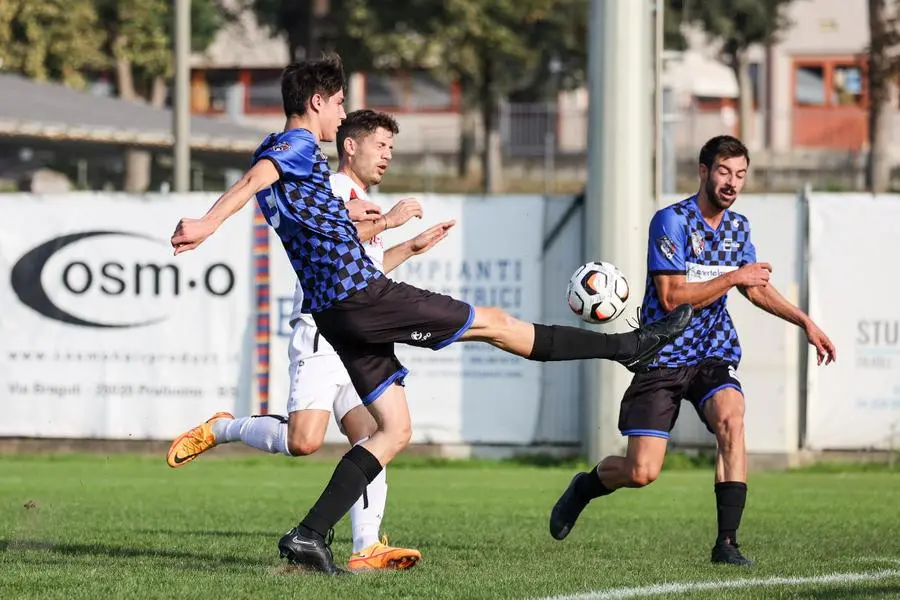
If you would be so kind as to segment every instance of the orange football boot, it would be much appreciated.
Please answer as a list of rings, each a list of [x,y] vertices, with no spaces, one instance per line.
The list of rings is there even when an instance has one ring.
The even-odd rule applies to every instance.
[[[383,536],[381,541],[371,545],[357,553],[353,553],[348,562],[348,569],[352,571],[361,571],[401,569],[407,569],[416,565],[422,559],[419,550],[393,547],[389,546],[387,537]]]
[[[189,430],[174,440],[169,448],[166,459],[169,466],[173,468],[178,468],[192,461],[198,456],[216,445],[216,440],[212,430],[212,424],[221,419],[234,419],[233,414],[226,412],[218,412],[205,422]]]

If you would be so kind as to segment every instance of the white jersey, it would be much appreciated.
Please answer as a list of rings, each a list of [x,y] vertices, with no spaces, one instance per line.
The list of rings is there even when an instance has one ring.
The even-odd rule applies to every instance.
[[[342,173],[335,173],[330,176],[330,185],[334,194],[343,199],[345,203],[355,198],[371,201],[366,191],[354,182],[352,178]],[[362,244],[363,248],[368,256],[379,270],[383,271],[384,249],[384,240],[379,234]],[[295,290],[290,322],[298,320],[315,327],[314,320],[310,314],[301,312],[303,297],[303,292],[298,280],[295,286]]]

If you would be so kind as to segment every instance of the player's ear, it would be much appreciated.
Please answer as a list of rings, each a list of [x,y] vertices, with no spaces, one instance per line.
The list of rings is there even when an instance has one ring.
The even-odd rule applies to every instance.
[[[350,137],[346,137],[343,142],[343,151],[346,156],[354,156],[357,150],[357,144],[355,140]]]
[[[324,101],[323,97],[319,94],[315,92],[310,98],[309,104],[312,109],[317,112],[321,111]]]
[[[701,180],[707,180],[709,173],[709,168],[700,162],[698,170],[698,175]]]

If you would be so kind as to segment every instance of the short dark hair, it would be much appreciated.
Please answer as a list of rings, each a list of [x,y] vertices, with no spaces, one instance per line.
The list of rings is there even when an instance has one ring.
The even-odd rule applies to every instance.
[[[282,72],[281,85],[284,111],[287,118],[293,115],[300,116],[305,114],[310,99],[316,94],[329,97],[342,90],[346,91],[346,79],[341,59],[337,54],[329,54],[318,60],[305,61],[288,65]]]
[[[399,133],[399,126],[394,117],[386,113],[378,112],[368,109],[361,109],[348,114],[338,129],[336,139],[337,150],[339,159],[343,158],[343,143],[348,138],[360,141],[380,128],[386,129],[395,135]]]
[[[749,167],[750,159],[748,150],[744,144],[737,138],[729,135],[721,135],[712,138],[706,142],[700,150],[699,159],[699,163],[711,169],[716,159],[721,158],[729,158],[742,157],[746,158]]]

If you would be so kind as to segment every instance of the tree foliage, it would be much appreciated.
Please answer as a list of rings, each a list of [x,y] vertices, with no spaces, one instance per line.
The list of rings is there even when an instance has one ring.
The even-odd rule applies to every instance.
[[[465,113],[480,113],[486,140],[498,139],[497,106],[500,101],[513,95],[526,100],[551,99],[561,89],[576,87],[585,81],[588,0],[331,0],[328,13],[319,19],[316,39],[309,33],[312,16],[311,1],[251,0],[258,19],[274,31],[287,34],[292,55],[299,56],[298,45],[306,43],[306,50],[331,49],[340,54],[348,71],[381,71],[425,69],[448,82],[453,81],[461,87]],[[498,175],[498,147],[492,151],[487,143],[483,162],[486,180]]]
[[[793,26],[785,9],[794,0],[705,0],[686,18],[700,26],[712,38],[720,43],[722,58],[734,71],[738,84],[740,137],[749,143],[753,118],[753,101],[747,53],[752,45],[766,45],[776,42],[780,34]]]
[[[722,52],[727,59],[734,60],[736,55],[755,44],[765,45],[777,41],[779,34],[791,27],[792,23],[787,16],[785,8],[795,0],[705,0],[688,16],[692,21],[701,25],[704,31],[722,43]]]
[[[85,83],[84,71],[104,66],[105,58],[100,49],[103,33],[98,26],[98,16],[94,0],[45,0],[38,2],[26,0],[3,0],[0,4],[0,68],[39,80],[56,80],[77,87]]]
[[[283,33],[287,37],[289,54],[294,61],[315,53],[315,43],[313,22],[315,18],[315,0],[248,0],[247,6],[253,10],[259,23],[274,33]]]
[[[664,21],[664,49],[678,51],[682,51],[687,49],[687,42],[683,32],[683,28],[685,19],[685,0],[665,0],[663,9]]]
[[[100,20],[100,26],[104,35],[103,47],[112,65],[124,63],[131,69],[135,90],[139,96],[149,99],[150,87],[155,77],[168,79],[173,72],[174,4],[171,0],[94,0]],[[204,51],[213,40],[216,33],[226,21],[227,15],[215,0],[192,0],[191,5],[191,15],[192,51]]]
[[[573,87],[583,82],[586,58],[587,0],[332,0],[328,19],[331,36],[327,43],[340,53],[351,70],[383,70],[426,68],[447,79],[459,82],[464,90],[475,88],[487,78],[500,95],[530,88],[541,89],[548,81],[547,75],[555,68],[567,76],[560,78],[559,85]]]
[[[155,77],[170,77],[172,72],[173,2],[166,0],[44,0],[37,2],[22,0],[3,0],[0,4],[0,57],[3,69],[20,73],[33,79],[58,81],[75,86],[83,85],[88,73],[113,69],[117,60],[126,60],[133,68],[136,81],[148,81]],[[192,43],[195,51],[205,50],[228,17],[216,0],[192,0]]]
[[[867,186],[874,194],[887,192],[890,184],[890,159],[888,148],[891,115],[893,111],[891,99],[891,85],[900,74],[900,3],[896,0],[868,0],[868,9],[870,42],[866,51],[869,104],[868,127],[870,152],[867,167]]]

